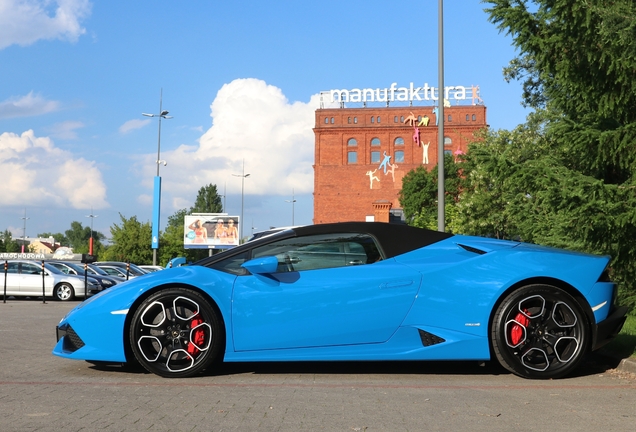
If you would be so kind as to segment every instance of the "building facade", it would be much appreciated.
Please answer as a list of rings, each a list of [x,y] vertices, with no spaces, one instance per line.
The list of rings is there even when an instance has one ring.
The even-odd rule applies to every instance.
[[[315,111],[314,224],[347,221],[377,221],[388,222],[401,216],[399,197],[404,175],[421,165],[430,170],[438,164],[438,123],[437,108],[433,106],[373,107],[345,108],[343,103],[340,108],[322,108]],[[487,126],[486,119],[486,107],[482,104],[448,106],[444,108],[444,152],[456,155],[466,152],[468,144],[474,141],[475,132]]]

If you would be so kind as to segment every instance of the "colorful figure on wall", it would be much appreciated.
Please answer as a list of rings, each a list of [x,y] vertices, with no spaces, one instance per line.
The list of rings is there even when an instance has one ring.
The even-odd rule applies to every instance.
[[[424,115],[420,120],[417,126],[424,126],[424,127],[428,126],[430,120],[428,116]]]
[[[479,86],[475,86],[473,85],[471,89],[472,100],[472,104],[474,105],[479,104],[483,104],[483,100],[481,98],[479,94],[480,92],[480,88]]]
[[[388,156],[385,150],[383,153],[383,159],[381,163],[378,168],[379,169],[383,168],[384,172],[385,176],[387,172],[387,165],[389,162],[391,157],[389,154]]]
[[[419,146],[421,145],[420,142],[420,132],[418,127],[415,127],[414,130],[413,139],[415,143]]]
[[[372,189],[373,184],[373,180],[380,182],[380,179],[376,176],[374,175],[377,170],[377,169],[373,171],[367,171],[366,175],[369,176],[370,180],[370,189]]]
[[[450,101],[448,99],[444,98],[443,105],[444,103],[444,107],[446,107],[450,108],[451,106]]]
[[[404,123],[404,124],[408,124],[407,123],[411,126],[413,126],[417,120],[416,116],[411,112],[410,111],[410,115],[405,118]]]
[[[434,107],[432,111],[435,116],[435,123],[437,127],[439,123],[439,117],[438,112],[439,114],[439,109],[436,105],[436,107]]]
[[[390,173],[391,173],[393,182],[395,182],[395,169],[398,168],[397,164],[393,164],[387,163],[387,165],[391,168],[387,171]]]
[[[428,150],[430,143],[430,141],[425,144],[422,145],[423,151],[423,164],[427,164],[429,163]]]

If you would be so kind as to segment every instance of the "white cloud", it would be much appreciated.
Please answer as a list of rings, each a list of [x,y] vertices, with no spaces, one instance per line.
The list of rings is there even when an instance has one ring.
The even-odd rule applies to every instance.
[[[3,180],[3,188],[0,194],[0,205],[13,206],[17,205],[24,206],[33,205],[55,207],[70,207],[78,209],[93,208],[97,209],[109,207],[106,197],[106,189],[101,173],[96,167],[95,162],[73,157],[72,153],[56,147],[49,137],[36,137],[30,129],[21,135],[7,132],[0,134],[0,170]]]
[[[145,126],[151,122],[151,120],[147,119],[134,119],[126,122],[121,126],[119,127],[119,131],[121,134],[125,134],[133,130],[139,129]]]
[[[55,111],[59,109],[59,102],[47,100],[39,95],[35,95],[31,92],[25,96],[8,98],[9,99],[0,103],[0,119],[5,118],[26,117],[44,114]]]
[[[82,128],[86,125],[79,121],[67,121],[59,123],[55,124],[51,129],[51,135],[56,138],[68,140],[78,139],[77,133],[74,130]]]
[[[85,29],[81,27],[80,21],[88,16],[91,10],[91,3],[87,0],[0,0],[0,50],[14,44],[25,46],[32,44],[41,39],[66,39],[72,42],[76,41],[80,35],[85,33]]]
[[[298,194],[313,192],[314,137],[315,110],[319,107],[319,95],[313,95],[308,103],[298,102],[290,103],[279,88],[267,84],[259,79],[236,79],[221,88],[211,106],[212,126],[201,137],[197,146],[183,145],[172,151],[162,152],[161,158],[168,161],[168,168],[162,168],[162,193],[168,194],[170,203],[191,202],[199,188],[210,183],[215,184],[221,193],[226,186],[226,194],[241,193],[241,179],[232,175],[241,174],[245,160],[245,173],[251,174],[244,182],[245,194],[290,196],[292,189]],[[144,177],[150,179],[156,156],[148,155],[144,162],[145,172]]]

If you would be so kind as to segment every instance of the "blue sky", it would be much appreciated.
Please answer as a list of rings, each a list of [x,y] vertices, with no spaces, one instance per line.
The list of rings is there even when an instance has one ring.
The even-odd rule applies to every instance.
[[[244,233],[292,224],[292,190],[296,201],[293,209],[295,225],[312,223],[314,113],[320,91],[342,88],[385,88],[395,83],[437,84],[437,1],[367,0],[324,0],[320,2],[293,0],[227,2],[206,0],[176,1],[0,0],[0,230],[9,229],[15,237],[22,237],[25,209],[27,237],[44,232],[65,232],[74,220],[90,227],[92,213],[94,229],[110,236],[109,227],[119,222],[119,214],[146,222],[152,218],[152,184],[156,171],[158,122],[140,113],[158,113],[160,95],[163,91],[163,107],[174,118],[161,121],[162,179],[162,229],[169,214],[192,205],[199,187],[215,183],[231,216],[241,213],[241,179],[232,174],[249,173],[244,185]],[[444,5],[445,85],[479,85],[489,124],[496,129],[510,129],[523,122],[527,113],[520,104],[521,86],[504,80],[501,71],[516,54],[510,39],[488,22],[483,3],[477,0],[447,0]]]

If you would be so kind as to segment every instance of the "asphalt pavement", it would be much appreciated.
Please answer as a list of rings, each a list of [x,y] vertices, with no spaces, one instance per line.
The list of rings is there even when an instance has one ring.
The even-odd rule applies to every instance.
[[[636,379],[634,362],[618,360],[596,355],[589,356],[573,376],[565,379],[540,381],[526,380],[507,373],[494,363],[455,362],[240,363],[226,364],[199,377],[186,379],[165,379],[148,373],[117,367],[99,367],[86,362],[63,359],[50,354],[55,342],[55,325],[76,303],[34,300],[10,300],[0,304],[0,404],[2,408],[1,431],[235,431],[257,430],[262,431],[440,431],[444,430],[509,431],[633,430],[636,423]]]

